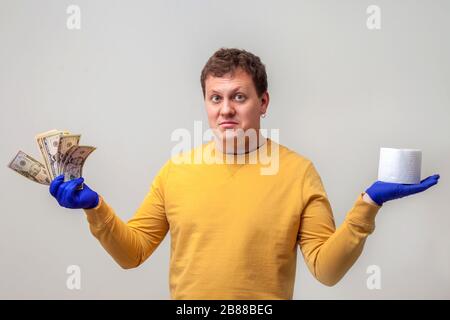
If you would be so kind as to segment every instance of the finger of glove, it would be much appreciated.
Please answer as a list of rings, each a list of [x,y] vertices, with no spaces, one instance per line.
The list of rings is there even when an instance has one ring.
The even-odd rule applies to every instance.
[[[56,197],[57,199],[60,203],[61,205],[61,202],[63,199],[64,192],[65,190],[71,182],[72,181],[66,181],[68,182],[63,182],[59,187],[56,192]]]
[[[80,178],[69,181],[67,185],[62,193],[62,199],[63,205],[67,207],[72,208],[74,207],[76,201],[75,196],[75,190],[78,185],[82,182],[81,178]]]
[[[60,175],[53,180],[50,185],[49,190],[52,196],[55,197],[57,196],[57,193],[58,189],[64,181],[64,175]]]
[[[430,176],[420,181],[422,182],[419,183],[424,183],[431,180],[438,180],[440,178],[439,174],[435,174],[435,175]]]
[[[426,190],[437,183],[438,182],[438,178],[432,176],[423,180],[420,184],[404,185],[402,187],[402,192],[404,195],[408,195],[418,193]]]
[[[63,198],[67,199],[65,200],[70,200],[74,198],[75,190],[84,180],[83,178],[76,178],[78,179],[71,180],[65,189],[63,193]]]

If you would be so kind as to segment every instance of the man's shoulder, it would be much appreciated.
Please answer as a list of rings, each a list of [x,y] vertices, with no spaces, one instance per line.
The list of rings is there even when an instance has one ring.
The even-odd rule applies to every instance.
[[[276,142],[272,141],[272,144],[277,145],[279,149],[280,159],[287,161],[296,163],[301,166],[307,166],[311,164],[312,160],[307,156],[286,146]]]

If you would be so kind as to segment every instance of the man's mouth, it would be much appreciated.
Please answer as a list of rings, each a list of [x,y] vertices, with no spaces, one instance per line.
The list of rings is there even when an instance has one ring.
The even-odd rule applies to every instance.
[[[223,128],[231,128],[235,127],[238,123],[233,121],[223,121],[225,122],[221,122],[220,125]]]

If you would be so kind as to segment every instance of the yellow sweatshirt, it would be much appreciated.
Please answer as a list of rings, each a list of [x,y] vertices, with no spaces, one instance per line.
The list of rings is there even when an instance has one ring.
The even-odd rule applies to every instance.
[[[319,174],[310,160],[267,138],[265,145],[247,154],[248,158],[257,154],[257,163],[248,160],[245,164],[191,163],[180,163],[180,159],[194,159],[196,151],[211,150],[212,141],[166,162],[153,181],[147,195],[133,217],[125,224],[101,196],[97,207],[85,210],[91,232],[120,266],[127,269],[136,267],[143,263],[159,245],[169,230],[171,235],[170,290],[172,299],[292,299],[296,271],[297,243],[300,248],[310,271],[319,282],[331,286],[338,282],[361,254],[366,238],[375,228],[375,217],[380,207],[363,201],[361,192],[341,225],[336,229],[332,211]],[[262,163],[258,154],[274,155],[275,149],[279,154],[277,174],[261,174]],[[224,154],[215,150],[211,153],[218,158]]]

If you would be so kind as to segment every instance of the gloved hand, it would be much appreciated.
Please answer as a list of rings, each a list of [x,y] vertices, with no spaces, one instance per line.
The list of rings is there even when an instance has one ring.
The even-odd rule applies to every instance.
[[[377,181],[370,186],[366,191],[370,198],[380,206],[385,202],[391,200],[400,198],[417,193],[421,192],[429,188],[437,183],[440,177],[438,173],[437,175],[430,176],[417,184],[409,184],[389,183],[385,182]]]
[[[64,181],[64,175],[60,175],[53,180],[50,185],[49,190],[52,196],[56,198],[60,206],[73,209],[88,209],[93,208],[97,206],[99,201],[99,197],[97,193],[89,188],[85,183],[82,190],[77,190],[77,187],[84,182],[84,178],[82,177],[65,182]]]

